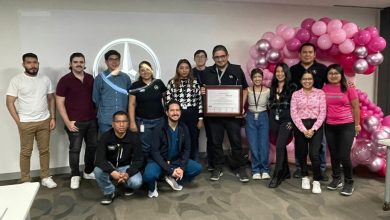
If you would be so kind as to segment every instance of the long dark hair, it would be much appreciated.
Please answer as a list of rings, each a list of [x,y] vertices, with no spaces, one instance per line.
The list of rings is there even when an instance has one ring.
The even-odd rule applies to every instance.
[[[188,76],[189,84],[191,89],[193,85],[194,77],[192,72],[192,68],[190,62],[186,59],[180,59],[177,64],[176,68],[176,72],[174,77],[173,79],[175,88],[178,89],[179,89],[180,83],[180,77],[178,69],[179,71],[179,66],[184,63],[188,65],[189,67],[190,72]]]
[[[340,87],[342,92],[345,93],[347,90],[348,86],[347,81],[345,76],[344,71],[341,65],[339,64],[332,64],[327,67],[327,74],[332,69],[336,70],[341,76]],[[330,83],[329,81],[327,76],[324,83],[328,84]]]

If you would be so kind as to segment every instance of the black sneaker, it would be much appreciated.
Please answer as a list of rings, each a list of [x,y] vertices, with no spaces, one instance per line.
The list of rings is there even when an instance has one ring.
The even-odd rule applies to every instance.
[[[302,177],[301,169],[295,169],[297,170],[293,173],[293,177],[296,178],[301,179]]]
[[[328,183],[327,189],[330,190],[335,190],[339,189],[343,187],[343,182],[342,184],[341,178],[333,178],[333,179],[329,185]]]
[[[124,195],[126,196],[130,196],[134,194],[134,190],[132,188],[128,188],[126,186],[124,189]]]
[[[320,181],[324,181],[325,182],[329,181],[329,176],[325,173],[327,172],[321,172],[321,177]]]
[[[354,190],[353,181],[354,180],[346,180],[344,183],[344,185],[341,192],[340,193],[345,196],[351,196]]]
[[[210,180],[214,181],[218,181],[219,180],[222,175],[223,177],[223,172],[219,170],[215,169],[211,172]]]
[[[245,168],[240,168],[238,173],[237,174],[238,178],[239,176],[239,181],[244,182],[249,182],[249,178],[248,176]]]
[[[113,194],[105,194],[102,199],[101,202],[102,205],[107,205],[111,204],[115,196],[115,193],[111,193]]]

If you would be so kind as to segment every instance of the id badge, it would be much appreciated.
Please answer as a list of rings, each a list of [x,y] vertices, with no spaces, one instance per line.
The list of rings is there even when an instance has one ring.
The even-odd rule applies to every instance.
[[[275,116],[275,120],[278,121],[279,119],[279,114],[276,114]]]
[[[187,105],[185,104],[184,103],[182,107],[185,111],[187,109]]]
[[[141,124],[140,127],[140,131],[142,134],[145,130],[144,124]]]
[[[254,113],[254,120],[258,120],[259,113]]]

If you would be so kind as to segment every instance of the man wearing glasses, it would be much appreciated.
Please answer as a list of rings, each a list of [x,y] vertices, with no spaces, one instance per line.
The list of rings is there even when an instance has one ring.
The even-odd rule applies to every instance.
[[[232,161],[238,168],[237,171],[237,175],[241,182],[248,182],[249,180],[246,170],[246,161],[241,142],[241,137],[240,133],[241,129],[241,119],[234,117],[206,117],[210,131],[212,151],[212,164],[214,165],[214,169],[211,174],[210,180],[214,181],[218,181],[223,174],[222,169],[224,162],[224,153],[222,144],[224,137],[224,132],[226,131],[230,142]],[[246,88],[248,87],[243,71],[239,65],[231,64],[229,61],[229,55],[225,46],[221,45],[216,45],[213,50],[213,59],[215,63],[213,66],[207,67],[205,71],[203,85],[241,85],[243,90],[243,96],[247,92]],[[204,88],[201,93],[205,93]]]

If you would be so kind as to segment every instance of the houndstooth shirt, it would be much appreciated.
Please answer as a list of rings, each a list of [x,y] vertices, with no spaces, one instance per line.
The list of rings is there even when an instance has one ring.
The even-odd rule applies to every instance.
[[[167,103],[171,100],[176,100],[180,102],[183,109],[189,108],[190,107],[194,107],[199,109],[199,114],[201,115],[203,113],[202,98],[200,90],[200,86],[196,79],[194,79],[192,86],[191,88],[188,79],[181,79],[179,88],[176,88],[173,79],[170,79],[167,85],[166,101]]]

